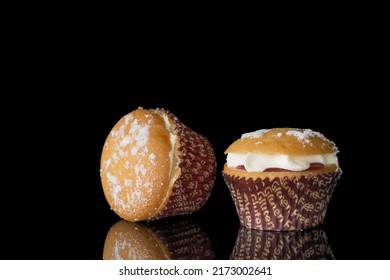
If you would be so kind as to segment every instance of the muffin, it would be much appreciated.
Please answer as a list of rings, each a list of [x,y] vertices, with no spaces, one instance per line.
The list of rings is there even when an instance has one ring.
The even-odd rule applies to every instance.
[[[283,231],[298,230],[315,227],[323,224],[328,206],[334,189],[342,173],[337,157],[338,149],[335,144],[320,133],[307,129],[285,128],[274,128],[272,129],[264,129],[245,134],[229,146],[225,152],[227,156],[223,171],[223,176],[231,194],[242,226],[249,228],[261,230]]]
[[[298,231],[265,231],[252,229],[244,227],[240,227],[230,259],[235,260],[331,260],[335,259],[325,231],[320,227]]]
[[[113,225],[108,232],[105,241],[103,251],[103,259],[108,260],[200,260],[215,259],[215,254],[210,241],[207,235],[198,224],[191,220],[170,220],[171,218],[161,219],[149,222],[138,222],[138,223],[122,220]]]
[[[112,210],[123,219],[130,221],[152,220],[170,216],[183,215],[195,212],[202,208],[210,196],[216,176],[216,161],[213,147],[206,138],[183,124],[175,115],[164,109],[148,109],[139,108],[122,117],[114,126],[105,141],[101,155],[100,172],[103,191],[106,199]]]

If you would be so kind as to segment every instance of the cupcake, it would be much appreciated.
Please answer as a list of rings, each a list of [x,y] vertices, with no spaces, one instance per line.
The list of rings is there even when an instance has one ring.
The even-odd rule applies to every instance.
[[[100,173],[103,191],[106,199],[112,210],[123,219],[130,221],[152,220],[170,216],[190,214],[202,208],[210,196],[216,176],[216,161],[214,151],[209,141],[203,136],[186,126],[175,116],[169,111],[162,109],[147,109],[139,108],[124,116],[115,124],[105,141],[101,156]]]
[[[171,221],[169,217],[168,219],[162,219],[149,222],[138,222],[138,223],[122,220],[113,225],[108,232],[105,241],[103,251],[103,259],[108,260],[200,260],[215,259],[215,255],[210,240],[206,234],[198,224],[191,220],[177,220]]]
[[[242,226],[249,228],[261,230],[283,231],[298,230],[315,227],[323,224],[330,199],[342,172],[339,166],[337,157],[338,149],[335,144],[320,133],[307,129],[283,128],[276,128],[272,129],[265,129],[243,134],[241,138],[230,145],[225,152],[227,156],[223,171],[223,176],[231,194]]]
[[[328,239],[324,230],[320,227],[298,231],[264,231],[240,227],[230,259],[235,260],[330,260],[335,259]]]

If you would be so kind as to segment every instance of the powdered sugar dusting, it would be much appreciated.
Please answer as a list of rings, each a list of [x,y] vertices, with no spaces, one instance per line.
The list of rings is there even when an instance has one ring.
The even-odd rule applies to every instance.
[[[111,163],[111,159],[108,159],[103,162],[103,166],[104,172],[106,172]]]
[[[241,139],[250,138],[260,137],[265,133],[269,131],[269,129],[262,129],[252,132],[242,134]]]
[[[107,177],[108,181],[110,184],[111,185],[115,185],[119,184],[119,181],[117,177],[113,175],[109,172],[107,172]]]
[[[125,186],[127,187],[131,187],[132,185],[132,180],[130,179],[125,179]]]
[[[119,128],[111,130],[111,136],[114,141],[118,141],[120,143],[115,145],[115,151],[112,156],[112,159],[114,163],[118,163],[121,158],[126,158],[130,152],[133,155],[138,155],[145,156],[149,150],[147,146],[149,139],[149,135],[150,125],[152,122],[151,115],[145,115],[149,119],[146,124],[142,124],[130,113],[124,117],[124,123]],[[131,147],[130,151],[126,147],[130,145]],[[109,166],[112,162],[109,162],[107,166]]]
[[[143,152],[147,153],[147,147],[145,147],[149,140],[149,131],[150,127],[147,125],[140,125],[136,119],[131,125],[130,128],[130,136],[133,143],[133,148],[132,146],[131,153],[132,155],[136,155],[142,148],[144,148]]]
[[[130,136],[125,136],[120,142],[120,147],[126,147],[131,141],[131,140]]]
[[[124,169],[132,169],[132,164],[127,160],[125,163],[124,167],[126,168]]]
[[[133,113],[129,113],[112,129],[105,143],[104,151],[108,156],[102,161],[101,176],[106,183],[105,192],[107,192],[111,209],[118,213],[123,213],[124,216],[136,216],[151,205],[158,201],[156,191],[165,185],[154,183],[161,175],[156,172],[152,167],[157,165],[159,155],[152,151],[150,139],[155,119],[152,114],[145,114],[139,117]],[[140,219],[139,217],[134,217],[134,221]]]
[[[113,197],[115,206],[116,205],[120,205],[123,209],[125,206],[124,201],[120,199],[120,194],[123,188],[120,183],[118,178],[109,172],[107,172],[107,177],[111,192],[111,196]]]
[[[302,130],[290,130],[286,132],[286,135],[293,136],[294,136],[301,142],[305,144],[311,144],[310,137],[318,137],[322,139],[327,142],[329,142],[329,140],[322,134],[318,132],[314,131],[310,129],[304,129]]]
[[[117,162],[118,164],[119,158],[119,157],[117,153],[113,153],[112,158],[116,164]]]
[[[153,163],[155,163],[156,155],[153,153],[152,152],[149,156],[149,160]]]
[[[140,164],[137,164],[134,168],[135,172],[137,176],[138,177],[141,172],[142,176],[145,176],[146,172],[146,167],[145,169],[144,165]]]
[[[132,114],[128,114],[124,117],[124,121],[125,125],[129,125],[127,124],[133,119],[133,115]]]
[[[116,138],[117,137],[123,137],[124,135],[124,131],[126,126],[124,125],[121,126],[117,129],[116,130],[112,130],[111,133],[112,137]]]

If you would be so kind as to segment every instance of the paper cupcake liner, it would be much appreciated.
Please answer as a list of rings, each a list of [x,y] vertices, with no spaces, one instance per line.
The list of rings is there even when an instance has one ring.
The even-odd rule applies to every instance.
[[[341,170],[326,174],[312,175],[307,176],[275,178],[271,180],[268,178],[262,179],[242,178],[229,175],[223,172],[223,176],[232,196],[242,226],[254,229],[263,230],[283,231],[296,230],[315,227],[321,225],[324,221],[328,205],[334,189],[341,175]]]
[[[281,232],[269,231],[263,231],[240,227],[235,244],[230,259],[235,260],[322,260],[330,260],[335,259],[333,254],[325,232],[322,228],[316,228],[299,231],[285,231]]]
[[[213,148],[208,139],[186,126],[171,113],[167,112],[174,121],[176,125],[176,132],[180,140],[179,155],[180,161],[179,166],[181,169],[181,176],[177,179],[173,188],[173,192],[168,203],[162,211],[158,214],[157,218],[194,213],[204,206],[210,196],[216,177],[216,160]]]
[[[199,225],[191,220],[187,220],[173,221],[169,219],[162,219],[165,221],[156,221],[145,223],[138,222],[138,223],[122,220],[113,225],[107,234],[103,251],[103,259],[107,260],[111,259],[144,260],[162,260],[167,259],[180,260],[215,259],[215,254],[210,241],[206,234]]]

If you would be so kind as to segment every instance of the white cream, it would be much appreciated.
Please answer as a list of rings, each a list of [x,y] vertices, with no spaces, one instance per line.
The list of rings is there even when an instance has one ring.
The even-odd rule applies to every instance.
[[[334,164],[338,165],[338,161],[336,153],[332,153],[319,155],[297,156],[291,156],[280,154],[251,153],[228,153],[227,158],[227,163],[228,167],[234,168],[241,165],[245,167],[246,171],[251,172],[261,172],[268,168],[279,168],[288,170],[293,171],[300,171],[305,170],[309,168],[311,163],[322,163],[323,165]]]
[[[170,164],[170,172],[172,172],[173,166],[173,160],[174,150],[177,138],[177,134],[176,136],[173,132],[173,129],[169,120],[169,118],[167,114],[163,114],[162,116],[164,120],[166,128],[169,131],[170,135],[171,151],[169,152]]]

